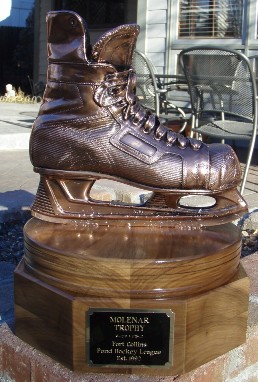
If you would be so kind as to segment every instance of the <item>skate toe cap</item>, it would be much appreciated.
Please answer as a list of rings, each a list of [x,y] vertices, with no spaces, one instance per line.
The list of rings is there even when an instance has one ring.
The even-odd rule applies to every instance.
[[[241,179],[241,170],[239,161],[233,149],[229,145],[225,144],[209,144],[210,160],[210,172],[209,189],[214,190],[223,190],[235,187],[240,183]]]

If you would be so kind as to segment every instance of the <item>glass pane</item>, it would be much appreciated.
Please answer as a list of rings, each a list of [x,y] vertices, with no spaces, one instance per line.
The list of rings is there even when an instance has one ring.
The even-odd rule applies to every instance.
[[[240,38],[242,33],[243,0],[180,0],[179,32],[179,38]]]
[[[80,14],[87,22],[90,28],[108,27],[114,26],[125,23],[125,18],[126,0],[93,0],[95,1],[87,0],[56,0],[55,9],[62,9],[71,10],[76,12]]]

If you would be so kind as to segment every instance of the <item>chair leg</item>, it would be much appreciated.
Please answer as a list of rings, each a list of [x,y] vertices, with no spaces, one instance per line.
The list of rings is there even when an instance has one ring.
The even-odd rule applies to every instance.
[[[244,190],[247,178],[249,167],[250,166],[246,164],[246,165],[243,178],[242,181],[240,189],[240,194],[243,195]]]
[[[194,137],[194,133],[192,129],[195,127],[196,122],[196,118],[194,114],[192,114],[191,120],[191,124],[190,137],[192,138]],[[197,135],[196,132],[195,135]]]
[[[248,152],[247,160],[244,172],[244,174],[241,185],[240,190],[240,194],[243,195],[244,190],[246,182],[249,169],[251,162],[253,152],[255,143],[255,137],[253,137],[250,144]]]

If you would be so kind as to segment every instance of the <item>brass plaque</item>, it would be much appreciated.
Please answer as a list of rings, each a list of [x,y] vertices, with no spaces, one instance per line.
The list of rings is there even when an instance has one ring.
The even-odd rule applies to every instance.
[[[86,315],[87,325],[87,352],[89,365],[94,366],[98,365],[103,366],[146,366],[167,367],[172,365],[172,355],[174,324],[174,313],[170,310],[134,310],[120,309],[116,310],[102,309],[89,309]]]

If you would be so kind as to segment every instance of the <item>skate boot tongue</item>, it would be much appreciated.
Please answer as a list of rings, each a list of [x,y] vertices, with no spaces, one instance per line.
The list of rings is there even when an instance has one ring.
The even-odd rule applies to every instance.
[[[86,23],[77,13],[70,11],[55,11],[47,13],[48,39],[48,54],[49,62],[83,62],[87,61],[86,51],[90,45],[88,30]]]
[[[113,65],[118,70],[124,70],[131,66],[133,53],[140,28],[135,24],[122,25],[109,31],[102,35],[98,42],[91,48],[88,30],[86,23],[77,13],[70,11],[54,11],[48,13],[47,17],[48,33],[48,54],[49,62],[87,62],[91,52],[94,61],[98,63],[105,63]]]
[[[119,71],[127,69],[131,66],[132,60],[133,52],[135,48],[136,42],[140,29],[138,25],[134,24],[129,24],[127,25],[123,25],[113,29],[105,33],[93,47],[92,54],[93,59],[97,62],[103,62],[111,64],[116,67]]]

